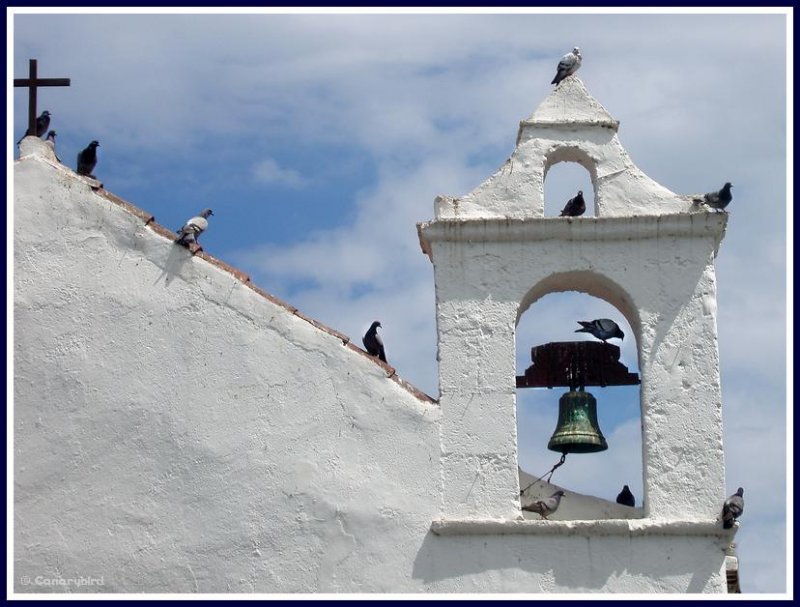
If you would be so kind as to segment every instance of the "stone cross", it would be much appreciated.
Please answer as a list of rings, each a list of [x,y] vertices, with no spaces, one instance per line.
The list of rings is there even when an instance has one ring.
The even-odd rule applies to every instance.
[[[37,104],[37,88],[48,86],[70,86],[70,78],[43,78],[41,79],[37,77],[37,59],[29,59],[29,78],[14,79],[14,87],[28,87],[29,91],[28,118],[28,133],[36,134]]]

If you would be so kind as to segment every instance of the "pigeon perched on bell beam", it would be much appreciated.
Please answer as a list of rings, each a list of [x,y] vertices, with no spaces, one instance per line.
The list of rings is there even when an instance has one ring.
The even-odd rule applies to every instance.
[[[586,332],[591,334],[606,343],[608,339],[616,337],[620,339],[624,339],[624,334],[619,327],[613,320],[607,319],[597,319],[592,321],[576,321],[583,327],[574,332]]]
[[[567,216],[576,217],[582,215],[586,209],[586,205],[583,197],[583,193],[580,189],[576,196],[568,201],[559,216]]]
[[[46,133],[50,123],[50,112],[45,110],[36,120],[35,126],[36,130],[35,137],[42,137]],[[23,137],[16,143],[18,144],[27,136],[34,135],[30,131],[30,129],[28,129]]]
[[[55,152],[55,139],[57,135],[56,131],[50,130],[47,135],[45,142],[48,145],[52,148],[57,161],[60,162],[60,159]]]
[[[200,234],[207,229],[208,225],[207,217],[214,214],[211,209],[206,208],[197,216],[190,218],[181,229],[178,237],[175,242],[188,247],[192,243],[197,244],[197,240]]]
[[[385,355],[384,345],[381,337],[377,332],[377,328],[382,326],[379,321],[374,321],[366,333],[363,337],[362,341],[365,348],[368,353],[373,356],[376,356],[384,362],[388,362]]]
[[[744,505],[743,500],[743,488],[740,487],[735,494],[731,495],[723,504],[722,513],[723,528],[728,529],[732,528],[736,519],[742,514]]]
[[[572,51],[564,55],[561,59],[558,65],[556,74],[551,83],[557,85],[567,77],[575,73],[580,67],[582,60],[582,58],[579,47],[574,47]]]
[[[635,499],[627,484],[623,488],[616,498],[616,503],[627,506],[631,507],[635,507]]]
[[[725,207],[731,202],[732,198],[731,188],[733,187],[731,183],[726,182],[720,191],[706,193],[702,198],[694,198],[693,200],[694,204],[703,203],[719,212],[724,211]]]
[[[529,505],[520,508],[525,511],[535,512],[541,515],[543,519],[547,519],[548,516],[556,512],[559,506],[561,498],[564,496],[564,491],[560,490],[552,494],[550,497],[543,500],[538,500]]]
[[[78,154],[77,159],[77,173],[94,178],[93,171],[97,162],[97,156],[96,149],[100,144],[94,139],[89,145]]]

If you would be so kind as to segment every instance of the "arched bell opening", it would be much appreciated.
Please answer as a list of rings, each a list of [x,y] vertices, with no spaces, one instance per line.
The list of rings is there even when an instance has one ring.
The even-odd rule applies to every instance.
[[[526,506],[562,488],[567,491],[552,519],[583,520],[643,517],[644,490],[639,372],[635,318],[633,326],[627,317],[636,314],[624,303],[625,295],[610,282],[592,274],[575,272],[550,280],[532,290],[522,303],[516,329],[517,403],[518,460],[520,469],[521,506]],[[582,327],[577,323],[601,318],[614,319],[624,334],[624,339],[611,338],[605,343],[589,334],[574,332]],[[617,497],[626,484],[635,497],[635,508],[617,504]],[[579,290],[566,290],[564,280],[583,287]],[[539,519],[539,514],[522,510],[526,518]],[[626,309],[624,313],[607,299]]]
[[[565,208],[568,201],[574,199],[580,191],[585,204],[585,211],[579,216],[586,217],[596,216],[595,185],[597,177],[595,165],[588,155],[577,147],[564,146],[556,149],[546,156],[544,168],[544,216],[549,217],[558,217]]]

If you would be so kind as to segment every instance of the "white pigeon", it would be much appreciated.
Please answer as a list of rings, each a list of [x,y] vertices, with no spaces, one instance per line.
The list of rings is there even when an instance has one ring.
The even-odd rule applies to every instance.
[[[187,246],[191,243],[196,243],[200,234],[207,229],[208,225],[207,217],[213,214],[212,210],[207,208],[202,211],[199,215],[191,218],[186,223],[181,229],[178,238],[175,242]]]
[[[520,508],[524,511],[529,511],[539,513],[544,520],[558,509],[560,502],[560,500],[565,494],[563,490],[558,490],[549,497],[543,500],[538,500],[527,506]]]
[[[575,73],[580,67],[582,60],[582,58],[579,47],[574,47],[572,51],[564,55],[559,62],[556,75],[550,84],[558,84],[567,77]]]

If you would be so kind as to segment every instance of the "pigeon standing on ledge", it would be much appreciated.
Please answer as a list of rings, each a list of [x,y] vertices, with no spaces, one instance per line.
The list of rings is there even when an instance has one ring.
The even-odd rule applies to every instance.
[[[628,486],[629,485],[624,485],[623,489],[618,495],[616,499],[616,503],[627,506],[631,507],[635,507],[635,498]]]
[[[46,133],[50,123],[50,112],[45,110],[39,117],[37,117],[35,126],[36,130],[35,136],[40,138]],[[34,134],[30,132],[30,129],[28,129],[23,137],[17,142],[18,146],[24,138]]]
[[[624,340],[624,334],[618,325],[613,320],[607,319],[597,319],[592,321],[576,321],[583,327],[574,332],[587,332],[606,343],[608,339],[615,337]]]
[[[572,51],[564,55],[561,59],[558,65],[556,74],[551,83],[557,85],[567,77],[575,73],[580,67],[582,60],[582,58],[579,47],[574,47]]]
[[[560,499],[565,495],[564,491],[560,490],[554,493],[548,498],[536,501],[529,505],[521,508],[524,511],[536,512],[541,515],[543,519],[547,519],[548,516],[556,512],[560,503]]]
[[[736,519],[743,513],[743,488],[740,487],[735,494],[731,495],[723,504],[722,514],[723,528],[728,529],[732,528]]]
[[[95,178],[92,172],[97,164],[97,156],[96,149],[100,144],[94,139],[89,145],[78,154],[77,159],[77,174],[84,175],[93,178]]]
[[[60,159],[55,152],[55,139],[57,135],[56,131],[50,130],[47,135],[45,142],[48,145],[53,149],[53,152],[57,161],[61,163]]]
[[[580,189],[576,196],[568,201],[559,216],[567,216],[574,217],[582,215],[586,209],[586,205],[583,197],[583,193]]]
[[[382,362],[387,362],[385,354],[384,345],[381,337],[377,332],[377,328],[382,326],[379,321],[374,321],[366,333],[363,337],[362,341],[365,348],[368,353],[373,356],[377,356]]]
[[[191,218],[186,223],[181,229],[178,237],[175,242],[188,247],[192,244],[197,244],[197,240],[200,234],[206,230],[208,226],[207,216],[213,215],[212,209],[206,208],[199,215]]]
[[[732,200],[732,195],[731,188],[733,187],[730,182],[726,182],[720,191],[707,193],[701,198],[694,198],[693,201],[696,204],[703,203],[719,212],[723,212],[725,208]]]

